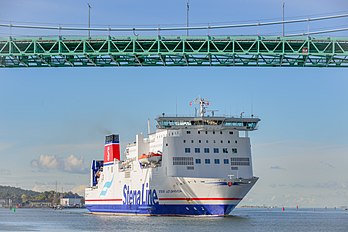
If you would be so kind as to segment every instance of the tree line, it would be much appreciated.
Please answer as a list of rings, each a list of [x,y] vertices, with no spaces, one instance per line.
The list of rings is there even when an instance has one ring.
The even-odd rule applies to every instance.
[[[62,193],[58,193],[52,190],[50,191],[39,192],[30,190],[25,190],[17,187],[5,186],[1,186],[0,184],[0,200],[4,200],[8,205],[9,198],[11,201],[12,205],[24,205],[28,204],[33,201],[43,201],[50,202],[54,205],[60,203],[60,198],[68,196],[70,196],[81,197],[76,193],[70,192],[72,191]]]

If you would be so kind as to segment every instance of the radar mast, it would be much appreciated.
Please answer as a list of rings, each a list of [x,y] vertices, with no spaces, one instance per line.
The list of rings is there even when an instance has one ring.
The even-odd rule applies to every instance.
[[[199,105],[199,113],[200,117],[204,117],[206,112],[206,109],[209,104],[209,101],[206,99],[199,97],[197,97],[193,102],[195,105]],[[190,105],[192,105],[192,101],[191,103],[190,101]]]

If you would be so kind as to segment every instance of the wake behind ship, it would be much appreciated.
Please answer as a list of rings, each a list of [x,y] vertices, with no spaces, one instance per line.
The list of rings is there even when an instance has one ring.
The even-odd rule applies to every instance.
[[[214,116],[214,111],[211,116],[206,116],[206,108],[209,103],[203,99],[197,98],[196,102],[199,106],[199,116],[188,117],[170,116],[163,115],[156,119],[157,123],[156,133],[150,133],[146,139],[142,134],[137,134],[135,142],[127,145],[125,151],[125,160],[120,160],[120,153],[119,136],[114,134],[105,137],[104,160],[93,160],[91,167],[90,187],[85,189],[85,200],[87,209],[92,213],[162,215],[179,215],[188,216],[201,215],[222,216],[227,215],[233,210],[249,191],[259,178],[253,176],[250,140],[247,133],[256,129],[260,118],[250,117],[226,117]]]

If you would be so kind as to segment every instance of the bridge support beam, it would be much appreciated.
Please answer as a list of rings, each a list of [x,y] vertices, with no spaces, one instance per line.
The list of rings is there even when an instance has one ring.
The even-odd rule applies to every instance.
[[[0,68],[51,67],[76,67],[131,66],[253,66],[276,67],[348,67],[348,38],[308,37],[285,37],[241,36],[184,36],[128,37],[96,37],[92,38],[82,37],[61,37],[49,37],[25,38],[0,38]]]

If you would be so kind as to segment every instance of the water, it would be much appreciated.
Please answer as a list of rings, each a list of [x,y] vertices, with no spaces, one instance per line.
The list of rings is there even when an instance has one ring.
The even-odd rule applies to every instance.
[[[225,231],[261,232],[278,231],[290,232],[294,231],[319,232],[324,232],[348,231],[348,211],[339,209],[335,210],[331,209],[302,209],[298,210],[292,209],[287,209],[283,212],[279,209],[237,209],[233,211],[233,216],[209,218],[205,217],[187,218],[189,217],[157,217],[135,216],[104,216],[88,214],[86,210],[82,209],[61,210],[43,209],[17,209],[16,213],[7,209],[0,208],[0,231],[96,231],[149,231],[153,232],[160,231],[178,232],[195,231],[203,232],[206,231],[212,232]]]

